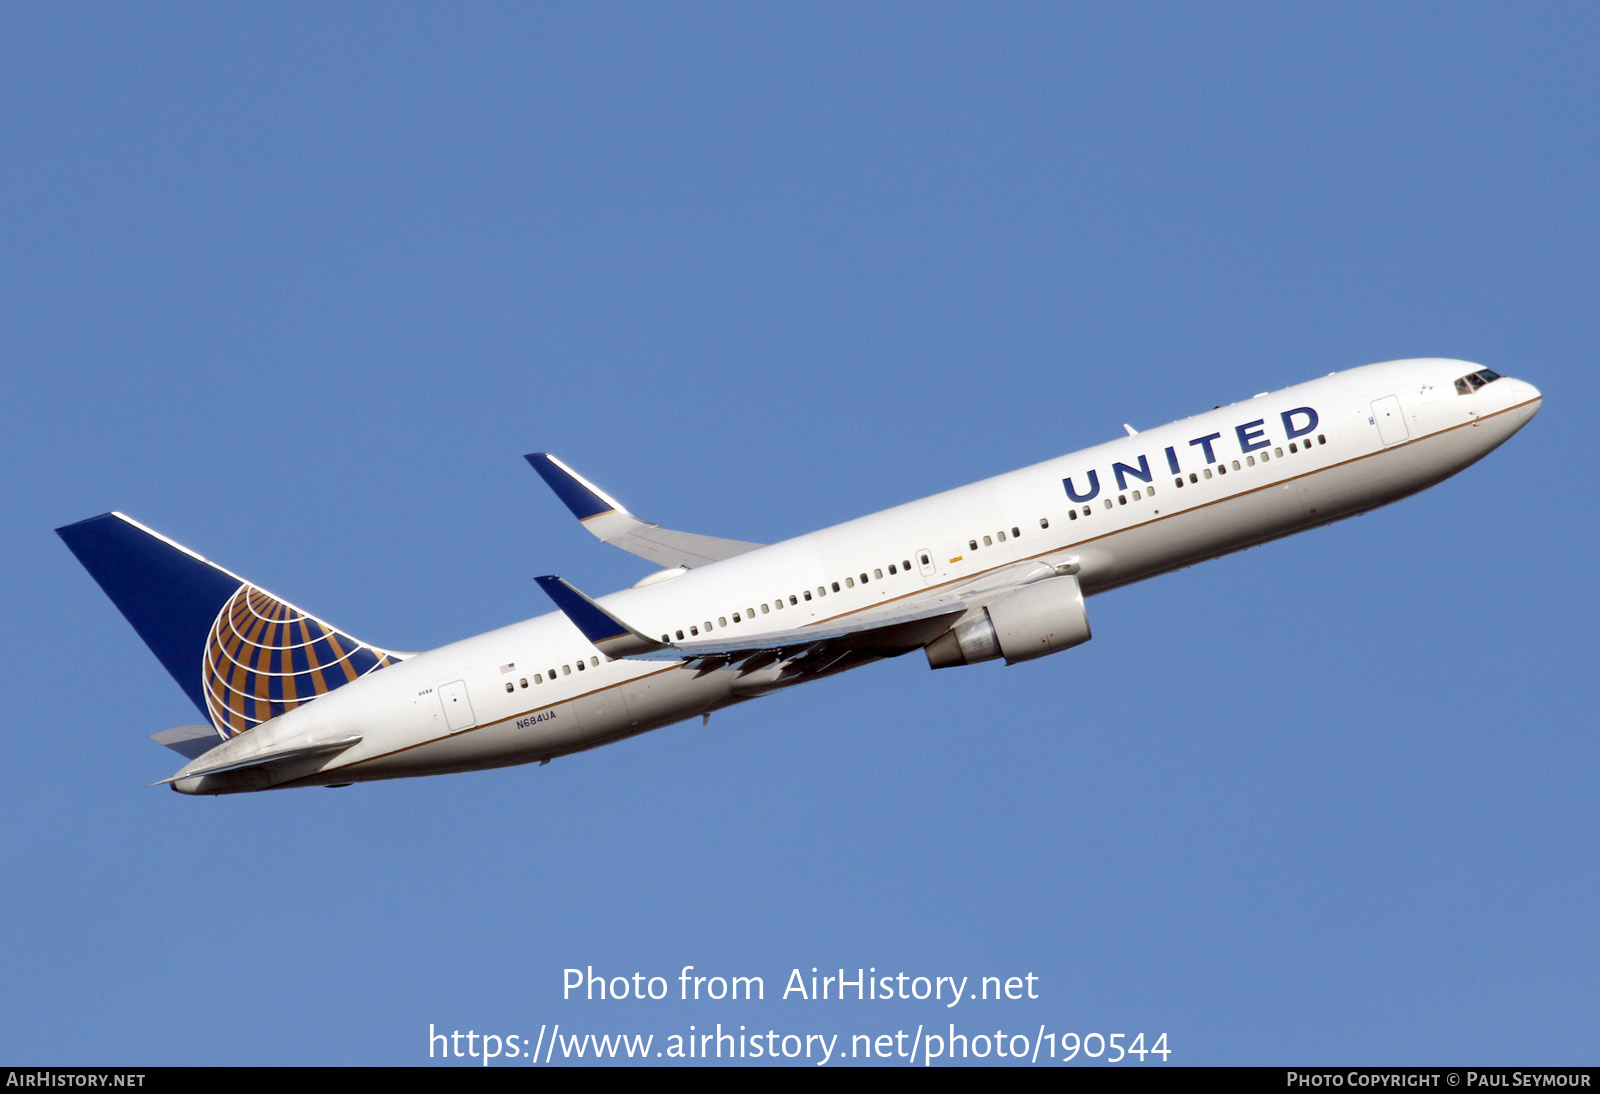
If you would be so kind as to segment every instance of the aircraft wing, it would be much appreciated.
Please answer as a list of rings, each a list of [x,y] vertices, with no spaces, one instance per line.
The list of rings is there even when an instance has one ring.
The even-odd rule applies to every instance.
[[[900,603],[869,609],[830,621],[804,627],[731,636],[725,639],[707,638],[663,642],[642,633],[616,617],[560,577],[549,575],[535,579],[543,590],[594,646],[608,657],[646,660],[687,661],[710,657],[735,660],[760,654],[790,654],[831,641],[911,630],[926,636],[913,642],[914,635],[904,635],[911,649],[938,635],[968,606],[958,593],[939,593],[912,603]]]
[[[757,549],[765,544],[725,539],[665,529],[636,517],[619,502],[589,482],[554,456],[547,453],[531,453],[524,457],[586,529],[603,541],[664,567],[692,568]]]
[[[732,661],[755,658],[762,660],[790,658],[800,651],[851,646],[900,653],[927,644],[959,619],[961,615],[1021,586],[1080,571],[1078,556],[1069,556],[1057,564],[1026,560],[979,576],[961,584],[871,608],[812,625],[780,631],[757,631],[721,639],[705,637],[685,640],[661,641],[635,629],[558,576],[548,575],[534,579],[581,633],[609,658],[669,661],[689,661],[704,658]]]

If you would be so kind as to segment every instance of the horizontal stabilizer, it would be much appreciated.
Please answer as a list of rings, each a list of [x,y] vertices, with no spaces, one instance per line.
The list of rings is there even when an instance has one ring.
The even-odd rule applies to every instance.
[[[173,776],[151,785],[159,785],[253,767],[261,767],[345,751],[362,740],[361,735],[352,735],[338,740],[304,745],[278,750],[251,753],[246,750],[236,750],[230,754],[226,753],[214,763],[202,765],[191,764]]]
[[[223,739],[212,725],[184,725],[151,735],[151,739],[179,753],[190,760],[195,760],[218,745]]]
[[[603,541],[664,567],[693,568],[758,549],[762,544],[669,530],[636,517],[619,502],[589,482],[557,458],[547,453],[531,453],[524,457],[586,529]]]

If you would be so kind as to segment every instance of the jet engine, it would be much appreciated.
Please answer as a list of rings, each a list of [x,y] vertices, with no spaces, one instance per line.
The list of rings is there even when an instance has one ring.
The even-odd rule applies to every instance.
[[[1079,583],[1075,576],[1061,576],[1039,581],[1005,592],[988,603],[975,618],[968,618],[924,647],[929,664],[933,669],[973,664],[1002,657],[1010,664],[1031,660],[1084,643],[1090,639],[1091,632]]]

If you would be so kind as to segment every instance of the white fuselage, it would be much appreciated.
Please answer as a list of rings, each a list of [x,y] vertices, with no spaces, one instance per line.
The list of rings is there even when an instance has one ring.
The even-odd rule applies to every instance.
[[[1479,367],[1453,360],[1425,359],[1364,366],[1284,389],[611,594],[598,603],[648,637],[746,639],[757,648],[763,631],[787,631],[954,589],[970,591],[976,609],[987,590],[1011,588],[1011,575],[1042,563],[1074,570],[1086,596],[1393,502],[1458,472],[1504,442],[1537,412],[1541,395],[1525,382],[1505,377],[1461,395],[1454,382]],[[553,758],[685,719],[793,683],[875,659],[869,649],[801,677],[785,677],[783,664],[723,666],[714,661],[608,660],[558,611],[407,658],[270,721],[248,733],[258,749],[359,734],[361,742],[344,752],[252,772],[180,779],[175,788],[191,793],[344,783],[500,766]]]

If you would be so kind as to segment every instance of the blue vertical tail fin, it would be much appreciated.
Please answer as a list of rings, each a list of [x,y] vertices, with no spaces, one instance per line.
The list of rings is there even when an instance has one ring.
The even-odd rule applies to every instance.
[[[223,737],[230,737],[406,656],[363,643],[122,514],[111,512],[55,530],[181,687]]]

